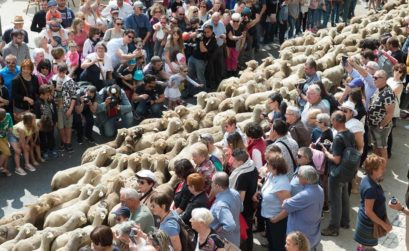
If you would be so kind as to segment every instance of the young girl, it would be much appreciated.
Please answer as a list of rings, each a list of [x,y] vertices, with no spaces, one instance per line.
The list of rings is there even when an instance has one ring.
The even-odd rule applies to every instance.
[[[69,48],[69,50],[66,55],[66,63],[69,69],[69,75],[72,79],[74,74],[74,73],[79,66],[79,57],[78,48],[77,44],[73,41],[71,41],[68,46]]]
[[[298,231],[296,231],[287,235],[285,247],[287,251],[306,251],[310,250],[309,246],[309,242],[305,235],[302,233]]]
[[[19,175],[26,175],[26,172],[21,168],[20,161],[20,155],[23,151],[23,153],[25,164],[25,169],[33,172],[37,170],[30,163],[30,142],[36,130],[35,115],[31,113],[27,113],[23,115],[23,120],[13,126],[12,132],[9,136],[9,142],[14,150],[14,159],[16,168],[15,169],[15,173]]]
[[[179,69],[179,73],[172,75],[169,79],[168,84],[164,92],[166,99],[167,97],[169,102],[168,104],[168,108],[169,110],[173,110],[176,106],[182,103],[181,97],[180,86],[182,82],[186,80],[196,87],[203,87],[203,84],[199,84],[193,80],[187,75],[188,71],[186,65],[182,65]]]

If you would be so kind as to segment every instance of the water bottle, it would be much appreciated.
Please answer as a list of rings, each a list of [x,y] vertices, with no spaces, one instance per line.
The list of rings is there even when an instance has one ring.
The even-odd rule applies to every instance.
[[[395,205],[397,204],[397,200],[395,196],[392,196],[390,200],[390,204]]]

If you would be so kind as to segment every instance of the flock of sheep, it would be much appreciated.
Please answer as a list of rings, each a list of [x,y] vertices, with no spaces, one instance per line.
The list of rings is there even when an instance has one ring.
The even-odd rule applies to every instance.
[[[81,246],[90,245],[89,234],[94,227],[103,224],[114,225],[113,217],[108,213],[119,201],[119,191],[121,187],[136,187],[135,173],[142,168],[154,171],[159,184],[157,190],[171,192],[178,180],[173,171],[175,159],[190,158],[190,146],[197,141],[201,133],[211,133],[217,142],[224,136],[220,126],[226,117],[234,115],[238,122],[238,126],[242,128],[249,122],[254,121],[268,127],[267,122],[262,120],[260,115],[267,111],[266,100],[274,92],[280,92],[288,102],[293,102],[297,95],[296,84],[304,78],[304,64],[309,57],[316,60],[323,83],[329,88],[340,83],[344,74],[344,70],[340,63],[342,55],[353,55],[359,52],[358,43],[364,38],[377,38],[385,32],[390,32],[402,42],[406,36],[404,17],[409,15],[409,5],[398,1],[387,2],[382,12],[370,12],[364,17],[354,17],[349,25],[339,24],[335,27],[321,30],[316,34],[306,32],[304,36],[288,40],[280,46],[280,59],[266,58],[260,65],[254,60],[247,63],[247,68],[241,73],[239,78],[233,77],[222,81],[217,92],[209,93],[202,92],[197,95],[197,105],[190,107],[179,106],[173,111],[166,111],[161,119],[149,119],[142,121],[140,125],[132,128],[119,130],[115,141],[89,148],[83,155],[81,165],[57,172],[51,182],[52,192],[42,195],[35,204],[27,205],[27,210],[8,215],[0,220],[0,250],[30,251],[35,250],[78,250]]]

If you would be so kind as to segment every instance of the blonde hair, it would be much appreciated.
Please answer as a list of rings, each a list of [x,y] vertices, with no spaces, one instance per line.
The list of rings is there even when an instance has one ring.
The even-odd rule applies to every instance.
[[[375,154],[370,154],[365,160],[363,164],[363,166],[367,175],[372,175],[373,172],[377,170],[378,170],[378,168],[384,165],[385,165],[385,159]]]
[[[301,232],[300,231],[296,231],[287,235],[287,237],[294,245],[298,247],[299,251],[308,251],[310,250],[309,246],[310,246],[309,242],[305,235]]]
[[[191,152],[192,156],[199,156],[203,157],[208,158],[209,152],[208,154],[208,149],[206,145],[200,142],[196,142],[198,143],[193,144],[191,148],[192,149]]]

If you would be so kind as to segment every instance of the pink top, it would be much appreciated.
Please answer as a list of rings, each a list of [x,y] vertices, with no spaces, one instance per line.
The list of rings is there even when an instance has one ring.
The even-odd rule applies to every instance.
[[[88,38],[88,34],[84,31],[81,32],[73,35],[73,39],[77,45],[78,47],[78,53],[81,54],[82,54],[82,51],[85,40]]]
[[[66,58],[68,58],[71,67],[78,65],[79,61],[79,53],[77,51],[73,52],[69,50],[66,55]]]

